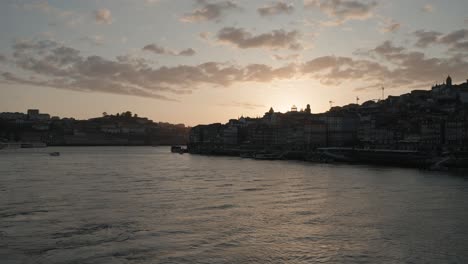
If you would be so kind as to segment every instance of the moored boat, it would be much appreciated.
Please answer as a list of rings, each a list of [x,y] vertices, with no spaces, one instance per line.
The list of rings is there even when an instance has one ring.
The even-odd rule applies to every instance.
[[[180,147],[182,146],[171,146],[171,152],[174,153],[179,153],[182,148]]]
[[[406,166],[428,167],[431,163],[431,155],[417,151],[382,149],[366,149],[344,148],[319,148],[318,151],[326,157],[334,160],[334,161],[363,163],[376,164],[382,164]]]
[[[279,153],[255,153],[253,157],[254,159],[261,160],[275,160],[282,159],[282,155]]]
[[[173,153],[177,153],[181,154],[188,153],[188,149],[181,146],[171,146],[171,152]]]

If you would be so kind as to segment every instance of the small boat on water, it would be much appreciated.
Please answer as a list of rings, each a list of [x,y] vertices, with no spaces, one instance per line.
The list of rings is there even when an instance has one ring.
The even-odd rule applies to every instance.
[[[179,153],[182,148],[180,147],[182,146],[171,146],[171,152],[174,153]]]
[[[255,153],[254,155],[254,159],[259,160],[277,160],[282,159],[282,157],[281,153]]]
[[[48,154],[51,156],[60,156],[60,152],[52,152]]]
[[[255,156],[253,152],[243,152],[238,155],[242,158],[254,158],[254,156]]]
[[[186,148],[184,148],[180,146],[171,146],[171,152],[173,153],[177,153],[181,154],[188,153],[188,149]]]

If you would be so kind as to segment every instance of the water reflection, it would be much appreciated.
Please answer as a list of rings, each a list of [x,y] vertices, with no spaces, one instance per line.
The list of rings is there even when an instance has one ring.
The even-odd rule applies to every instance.
[[[61,157],[51,157],[39,152],[0,153],[0,258],[9,263],[301,263],[448,263],[467,263],[468,211],[466,207],[468,182],[462,177],[454,177],[441,173],[423,172],[419,170],[338,165],[326,165],[286,161],[256,161],[237,158],[173,155],[165,148],[51,148],[46,152],[61,151]]]

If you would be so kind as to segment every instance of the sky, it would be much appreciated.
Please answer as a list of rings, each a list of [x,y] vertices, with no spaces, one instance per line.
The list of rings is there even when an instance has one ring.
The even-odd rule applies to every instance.
[[[271,107],[276,111],[286,112],[295,104],[300,110],[309,104],[314,113],[327,111],[330,107],[355,103],[358,96],[360,102],[382,98],[381,87],[385,87],[385,96],[403,94],[415,89],[430,89],[433,84],[440,83],[450,74],[456,84],[468,80],[468,0],[395,0],[391,1],[375,0],[116,0],[1,0],[0,8],[0,112],[23,112],[33,107],[55,116],[84,119],[128,110],[156,121],[193,125],[227,121],[241,116],[260,117]]]

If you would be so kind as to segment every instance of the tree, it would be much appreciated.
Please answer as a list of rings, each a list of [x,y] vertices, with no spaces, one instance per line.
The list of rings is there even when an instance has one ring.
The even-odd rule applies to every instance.
[[[131,111],[127,111],[122,114],[122,115],[127,118],[131,118],[132,116],[132,112]]]
[[[104,118],[105,117],[108,115],[107,112],[103,112],[102,114]]]

